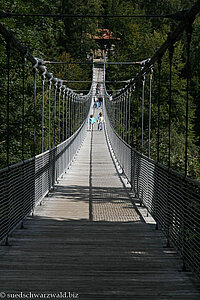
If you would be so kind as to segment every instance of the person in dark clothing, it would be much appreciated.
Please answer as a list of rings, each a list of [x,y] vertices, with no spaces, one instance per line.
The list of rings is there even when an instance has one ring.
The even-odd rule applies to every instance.
[[[100,106],[102,110],[103,106],[103,98],[101,94],[99,97],[99,102],[98,109]]]

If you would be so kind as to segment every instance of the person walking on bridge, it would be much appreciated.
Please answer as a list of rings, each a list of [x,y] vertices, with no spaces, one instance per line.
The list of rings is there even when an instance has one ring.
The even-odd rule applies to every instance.
[[[93,115],[90,115],[89,122],[89,130],[91,130],[92,129],[93,131],[93,126],[95,122],[95,117],[94,119]]]
[[[93,107],[94,109],[97,108],[97,104],[96,97],[94,97],[94,102]]]
[[[103,106],[103,100],[102,93],[99,97],[99,102],[98,109],[100,106],[102,110]]]
[[[102,112],[99,113],[98,122],[98,128],[100,132],[103,128],[103,124],[104,120],[102,113]]]

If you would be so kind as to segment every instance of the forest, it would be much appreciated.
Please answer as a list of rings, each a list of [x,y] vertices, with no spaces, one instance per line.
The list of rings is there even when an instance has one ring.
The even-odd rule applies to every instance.
[[[162,18],[163,15],[175,13],[189,8],[197,1],[193,0],[131,0],[24,0],[12,0],[4,1],[0,0],[1,8],[1,22],[7,29],[11,30],[15,37],[32,55],[45,61],[60,62],[72,62],[67,64],[47,64],[48,71],[53,73],[55,77],[70,81],[80,81],[78,82],[68,82],[66,86],[77,91],[89,91],[92,72],[91,60],[92,56],[91,49],[96,50],[100,47],[91,36],[96,35],[99,29],[108,29],[117,38],[113,49],[109,50],[107,61],[114,62],[136,62],[152,57],[157,48],[167,39],[168,33],[178,25],[179,21],[171,18]],[[179,172],[184,173],[185,134],[185,116],[186,80],[187,71],[186,66],[187,57],[186,48],[186,34],[175,45],[173,58],[172,81],[172,116],[171,125],[172,147],[171,155],[172,163],[172,168]],[[199,120],[200,110],[200,90],[199,75],[200,71],[199,56],[199,44],[200,20],[199,16],[194,20],[190,52],[190,60],[191,64],[189,96],[188,166],[188,176],[194,179],[200,180],[200,124]],[[10,150],[11,156],[10,165],[21,161],[21,141],[22,127],[21,123],[22,59],[17,50],[11,47],[10,87],[11,91],[10,116],[10,129],[11,135]],[[7,52],[5,39],[0,34],[0,94],[1,116],[0,139],[0,168],[6,167],[6,116],[7,74]],[[167,165],[167,150],[168,128],[167,122],[169,73],[169,55],[167,51],[162,58],[161,81],[161,102],[160,113],[161,117],[160,140],[160,162]],[[25,69],[25,124],[24,128],[25,142],[24,158],[27,159],[33,156],[33,75],[31,63],[26,62]],[[134,78],[139,70],[136,65],[106,64],[106,71],[107,89],[113,94],[124,86],[124,81]],[[156,65],[153,70],[152,91],[152,158],[156,160],[157,127],[158,69]],[[41,106],[42,84],[38,76],[37,89],[37,145],[36,154],[41,153]],[[121,17],[114,17],[114,15],[145,15],[145,18]],[[43,16],[37,17],[25,15],[32,14],[57,15],[57,17]],[[21,14],[23,15],[6,17],[4,12]],[[148,105],[148,87],[145,93],[145,104]],[[46,135],[45,150],[48,150],[48,139]],[[45,104],[47,107],[48,90],[45,95]],[[135,137],[135,129],[131,127],[131,135]],[[149,15],[156,15],[161,17],[154,18]],[[134,138],[131,146],[135,147]]]

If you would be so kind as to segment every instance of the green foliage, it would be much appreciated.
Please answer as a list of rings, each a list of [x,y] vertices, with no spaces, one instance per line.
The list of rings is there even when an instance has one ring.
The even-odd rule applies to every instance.
[[[2,23],[7,29],[12,30],[14,35],[22,45],[26,45],[30,53],[34,56],[44,60],[57,61],[67,61],[71,60],[71,55],[66,52],[71,49],[67,49],[64,41],[66,40],[64,20],[43,17],[37,18],[25,17],[18,17],[2,19]],[[22,160],[22,59],[17,50],[12,47],[10,63],[11,67],[10,74],[10,103],[9,126],[9,139],[10,165]],[[33,88],[34,84],[32,66],[29,62],[26,62],[25,71],[25,90],[24,137],[25,141],[24,154],[24,159],[30,158],[34,152],[34,101]],[[2,36],[0,36],[0,49],[1,53],[0,60],[0,77],[1,81],[0,88],[1,119],[0,136],[0,168],[6,167],[6,145],[8,129],[7,124],[7,65],[6,42]],[[47,1],[43,0],[33,1],[17,0],[19,1],[0,1],[2,11],[24,14],[48,14],[50,13],[57,14],[61,12],[61,4],[58,0],[56,5],[53,1]],[[58,65],[62,68],[47,66],[48,70],[54,74],[54,77],[70,80],[87,80],[91,79],[91,68],[82,68],[77,65]],[[35,122],[36,142],[36,154],[41,153],[42,118],[41,116],[42,104],[42,85],[41,76],[37,73],[37,92]],[[44,150],[48,150],[48,125],[49,121],[48,108],[49,95],[48,88],[48,83],[46,80],[45,85],[44,108]],[[53,122],[54,114],[54,94],[52,88],[51,97],[51,147],[54,146],[54,126]],[[58,134],[58,100],[57,98],[56,109],[56,122],[55,129],[56,133],[55,142],[59,143]],[[66,86],[76,89],[89,89],[88,83],[84,85],[66,84]],[[77,129],[76,124],[73,124],[73,130]],[[61,98],[61,114],[63,108]],[[78,126],[82,120],[78,120]],[[63,128],[62,120],[60,126]]]
[[[110,61],[139,61],[151,57],[159,46],[167,39],[167,34],[178,22],[163,19],[159,20],[149,19],[126,19],[126,23],[121,18],[118,22],[118,33],[122,40],[116,46],[114,53],[110,53]],[[185,163],[186,100],[186,63],[187,59],[186,54],[186,39],[184,34],[182,40],[176,43],[173,57],[172,76],[172,105],[171,128],[171,167],[180,172],[184,173]],[[193,26],[194,27],[193,38],[191,48],[191,85],[189,101],[189,125],[188,148],[188,175],[194,178],[199,178],[200,169],[199,154],[199,138],[200,134],[198,118],[199,114],[199,85],[198,81],[199,67],[195,65],[198,60],[199,36],[197,33],[199,26],[199,19],[198,17]],[[168,50],[162,59],[161,84],[160,128],[160,160],[163,164],[168,165],[169,125],[169,56]],[[178,9],[187,8],[186,3],[181,7],[181,1],[146,1],[140,2],[134,1],[133,10],[129,13],[140,14],[165,14],[176,12]],[[157,106],[158,96],[158,73],[157,64],[154,67],[152,86],[152,113],[151,136],[151,158],[157,159],[158,110]],[[115,91],[123,86],[116,81],[133,78],[137,74],[140,69],[134,66],[108,65],[106,71],[106,75],[107,79],[116,82],[109,85],[107,89]],[[133,95],[132,110],[132,125],[135,127],[138,121],[138,139],[136,143],[136,128],[131,128],[131,134],[132,146],[137,146],[141,151],[141,139],[142,89],[140,85],[139,95],[138,120],[137,121],[136,100],[136,95]],[[144,146],[143,150],[144,154],[148,155],[148,133],[149,87],[149,77],[147,73],[146,78],[145,92],[144,113]],[[120,124],[115,124],[119,134],[123,132]],[[188,1],[189,7],[192,5]],[[123,129],[126,125],[122,124]]]
[[[13,32],[15,36],[22,44],[27,46],[30,53],[36,57],[49,61],[69,61],[74,62],[83,61],[87,62],[91,57],[91,49],[97,49],[98,45],[90,37],[96,34],[97,28],[107,28],[121,39],[115,42],[114,51],[109,51],[108,57],[110,61],[140,61],[152,56],[157,48],[167,39],[168,32],[179,23],[175,20],[159,18],[70,18],[24,17],[6,18],[1,20],[2,24]],[[0,0],[1,10],[8,12],[39,14],[37,13],[50,14],[86,15],[95,14],[99,15],[156,14],[170,14],[189,7],[196,1],[166,0],[159,1],[153,0],[144,1],[134,0],[73,0],[62,1],[44,0],[24,0],[4,1]],[[186,81],[187,70],[186,65],[186,37],[184,34],[176,44],[173,58],[172,75],[172,108],[171,131],[171,166],[178,171],[184,172],[185,151]],[[188,175],[195,178],[199,178],[200,165],[199,161],[200,133],[199,117],[200,113],[200,104],[199,63],[199,41],[200,19],[196,18],[194,23],[191,47],[191,84],[189,102],[188,169]],[[16,49],[11,50],[10,95],[10,163],[21,161],[22,133],[22,73],[21,58]],[[162,57],[161,84],[160,131],[160,161],[168,165],[168,136],[169,86],[169,61],[168,52]],[[6,166],[7,105],[7,67],[6,42],[0,35],[0,77],[1,81],[0,88],[1,119],[0,136],[0,167]],[[76,90],[86,90],[90,89],[90,83],[75,82],[71,83],[69,81],[91,80],[92,72],[90,64],[86,65],[72,64],[47,65],[48,69],[56,77],[66,80],[66,86]],[[34,114],[33,79],[32,66],[27,61],[25,71],[25,159],[33,155]],[[114,92],[125,85],[118,82],[133,78],[141,70],[139,65],[106,65],[106,79],[113,82],[106,87]],[[137,118],[136,95],[132,94],[131,133],[126,132],[125,119],[123,118],[123,133],[125,138],[130,136],[132,145],[141,149],[141,104],[142,90],[140,85],[138,95],[139,99],[138,114]],[[158,71],[155,63],[152,84],[152,117],[151,140],[151,157],[157,160],[158,112]],[[42,91],[41,77],[37,73],[36,135],[37,145],[36,153],[41,153],[41,125]],[[144,124],[144,153],[148,155],[148,127],[149,75],[146,73]],[[45,139],[44,148],[48,150],[48,103],[49,99],[48,84],[46,80],[45,85],[45,112],[44,135]],[[51,97],[51,135],[53,136],[54,93],[52,88]],[[120,124],[115,121],[115,125],[119,133],[121,132]],[[138,141],[136,141],[137,134],[135,126],[138,122]],[[58,142],[58,130],[56,126],[56,142]],[[52,137],[50,146],[54,146],[54,142]],[[58,121],[58,102],[56,108]],[[78,125],[74,123],[74,129]],[[117,108],[115,112],[117,117]]]

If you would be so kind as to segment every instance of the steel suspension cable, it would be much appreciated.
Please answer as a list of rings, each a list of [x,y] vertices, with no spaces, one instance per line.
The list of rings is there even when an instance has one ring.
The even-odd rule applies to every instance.
[[[129,146],[130,144],[130,129],[131,115],[131,110],[130,112],[131,108],[131,90],[128,97],[128,140],[127,138],[128,142]],[[134,106],[133,104],[133,108],[134,110]]]
[[[46,71],[46,66],[45,69],[43,73],[42,74],[42,154],[44,151],[44,93],[45,85],[45,81],[46,75],[45,77]]]
[[[9,166],[10,160],[10,155],[9,157],[10,151],[10,64],[11,46],[11,41],[9,40],[8,39],[6,44],[7,58],[7,140],[7,147],[7,166]]]
[[[64,137],[65,123],[65,110],[64,112],[65,104],[65,97],[66,87],[64,87],[63,92],[63,99],[62,97],[63,105],[63,117],[62,128],[63,126],[62,130],[63,128],[62,133],[62,141],[64,141]]]
[[[174,50],[174,46],[172,44],[169,49],[169,65],[170,69],[169,80],[169,109],[168,128],[169,132],[168,133],[168,140],[169,138],[168,145],[168,168],[171,168],[171,119],[172,101],[172,63]],[[170,215],[170,192],[171,187],[170,185],[170,181],[168,181],[167,191],[166,206],[166,218],[167,222],[166,226],[167,230],[166,229],[167,240],[166,247],[170,247],[170,222],[171,224]]]
[[[71,95],[70,99],[71,97],[70,101],[71,99],[70,104],[71,104],[70,107],[70,137],[73,133],[73,95]]]
[[[72,116],[72,120],[71,124],[72,130],[72,136],[74,132],[74,109],[75,105],[74,98],[72,95],[72,111],[71,109]]]
[[[59,81],[58,91],[59,89],[58,98],[58,138],[59,144],[61,140],[60,141],[61,136],[60,123],[60,111],[61,97],[61,91],[62,83],[63,82]]]
[[[121,119],[120,110],[120,101],[118,101],[118,106],[117,104],[118,108],[118,133],[120,136],[120,127],[121,129],[120,124],[120,117]]]
[[[54,148],[56,144],[56,102],[57,90],[58,86],[58,82],[57,80],[54,84]]]
[[[117,127],[117,103],[115,103],[115,117],[114,124],[116,130]]]
[[[115,103],[111,102],[112,106],[111,110],[112,108],[112,124],[115,129]]]
[[[137,92],[136,90],[136,94],[137,100],[136,98],[137,104],[137,108],[136,106],[137,111],[136,116],[137,119],[136,124],[136,148],[138,151],[139,145],[138,141],[139,143],[139,86],[138,84],[136,88]],[[138,83],[139,85],[139,82]]]
[[[81,39],[80,46],[80,55],[82,58],[82,43],[83,29],[83,16],[81,19],[81,34],[80,41]]]
[[[25,70],[26,58],[26,54],[22,54],[22,160],[24,163],[24,150],[25,138],[24,134],[25,118],[25,83]],[[22,212],[24,216],[24,211],[25,193],[25,187],[23,184],[22,189]],[[22,175],[23,181],[24,183],[24,167],[22,170]],[[24,228],[24,224],[22,220],[20,228],[22,229]]]
[[[71,134],[71,121],[70,123],[71,119],[71,93],[69,96],[69,108],[68,113],[69,119],[68,117],[69,125],[68,123],[69,133],[69,137]]]
[[[72,110],[73,115],[72,116],[73,120],[72,127],[73,125],[72,130],[73,134],[75,131],[75,114],[76,108],[75,110],[76,106],[75,98],[74,96],[73,108],[73,112]]]
[[[127,108],[128,104],[127,106],[128,102],[128,100],[127,102],[129,95],[129,93],[127,93],[126,98],[126,104],[125,102],[126,110],[126,128],[125,126],[126,130],[126,141],[128,144],[128,106]]]
[[[122,137],[124,141],[126,138],[126,92],[123,97],[123,108],[122,112],[123,122],[123,135]]]
[[[149,139],[148,148],[148,156],[150,159],[151,145],[151,115],[152,111],[151,113],[152,97],[152,80],[153,68],[150,69],[149,80],[149,133],[148,131],[149,135],[149,137],[148,141]]]
[[[33,155],[35,158],[36,152],[36,108],[37,92],[37,70],[38,62],[36,59],[36,63],[33,67],[33,71],[34,83],[34,132],[33,149]]]
[[[151,59],[146,60],[146,63],[144,64],[144,68],[138,73],[136,78],[133,78],[129,80],[129,82],[125,88],[120,90],[119,92],[114,95],[113,94],[113,99],[124,93],[124,91],[128,89],[130,85],[132,85],[137,79],[142,77],[144,73],[148,72],[149,68],[157,62],[164,54],[170,47],[171,45],[175,44],[175,42],[179,40],[181,34],[186,28],[188,24],[188,20],[192,23],[195,19],[200,10],[200,0],[198,0],[192,7],[183,14],[181,19],[179,20],[181,21],[173,32],[170,32],[170,33],[167,40],[159,47],[151,58]]]
[[[169,65],[170,69],[169,80],[169,111],[168,128],[168,161],[168,166],[170,169],[171,165],[171,117],[172,99],[172,62],[174,50],[174,46],[172,44],[171,47],[169,49]]]
[[[123,106],[122,102],[122,98],[121,96],[120,103],[120,136],[122,137],[123,128],[122,119],[122,110]]]
[[[192,24],[189,24],[188,28],[187,29],[187,73],[186,71],[187,76],[186,99],[186,121],[185,119],[186,127],[185,145],[185,176],[187,176],[188,168],[188,135],[189,117],[189,94],[190,76],[190,47],[192,35],[193,27],[192,29]]]
[[[53,75],[52,73],[52,77],[50,77],[48,81],[49,81],[49,132],[48,145],[49,150],[51,147],[51,95],[52,79]]]
[[[142,80],[142,118],[141,123],[142,121],[141,128],[141,151],[143,154],[144,138],[144,101],[145,85],[145,75],[143,75]]]
[[[27,17],[34,17],[53,18],[59,19],[68,18],[82,18],[80,19],[87,18],[167,18],[177,20],[182,20],[187,12],[188,12],[187,8],[186,10],[179,11],[171,14],[167,14],[161,15],[158,14],[154,15],[150,14],[142,15],[133,15],[119,14],[115,15],[111,14],[107,15],[91,14],[45,14],[34,14],[26,13],[28,14],[13,12],[9,12],[1,11],[0,14],[0,18],[8,18]]]
[[[74,120],[73,125],[73,134],[75,132],[76,128],[76,113],[77,111],[76,110],[77,106],[76,97],[74,97],[74,103],[73,114],[74,112],[73,117]]]
[[[66,93],[66,118],[65,123],[66,121],[65,125],[66,129],[65,128],[66,140],[68,136],[68,90]]]
[[[161,88],[161,64],[162,62],[161,57],[158,61],[158,100],[157,104],[158,108],[158,113],[157,120],[158,124],[157,139],[157,160],[159,163],[160,159],[160,104]]]
[[[80,127],[82,123],[81,120],[81,102],[78,103],[79,108],[79,112],[78,116],[79,120],[79,125]]]
[[[24,118],[25,116],[24,117],[25,108],[24,110],[25,100],[25,70],[26,56],[24,53],[22,56],[22,161],[24,161]]]

